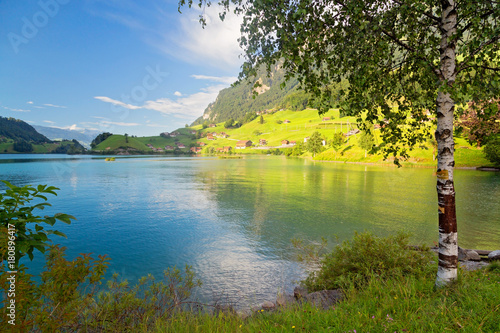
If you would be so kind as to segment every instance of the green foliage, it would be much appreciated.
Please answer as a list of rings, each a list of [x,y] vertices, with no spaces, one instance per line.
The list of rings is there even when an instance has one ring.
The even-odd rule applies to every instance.
[[[25,141],[29,143],[42,143],[46,142],[48,143],[52,142],[48,138],[41,134],[36,131],[32,126],[21,120],[13,118],[0,117],[0,136],[2,136],[13,140],[17,142]]]
[[[107,132],[106,132],[99,134],[91,143],[91,148],[94,148],[102,142],[104,141],[109,137],[113,135],[114,134]]]
[[[243,80],[229,88],[223,89],[219,93],[216,101],[208,106],[204,112],[204,116],[209,116],[210,121],[218,123],[223,122],[231,118],[241,120],[243,124],[248,121],[243,121],[247,113],[253,113],[269,109],[277,108],[285,102],[283,102],[287,95],[300,91],[298,81],[294,79],[289,80],[285,86],[281,86],[285,80],[285,72],[276,65],[272,70],[272,74],[267,75],[265,70],[259,70],[257,77],[246,80]],[[253,94],[254,85],[258,80],[262,87],[268,87],[270,89],[257,95]],[[202,124],[204,120],[201,116],[192,125]]]
[[[346,142],[344,134],[341,132],[335,132],[332,139],[329,142],[330,147],[334,149],[336,151],[338,151],[345,143]]]
[[[260,115],[259,122],[260,124],[264,124],[264,119],[262,115]]]
[[[45,269],[41,274],[41,283],[35,283],[25,267],[18,272],[16,283],[16,326],[20,331],[63,332],[91,331],[106,332],[120,332],[133,331],[140,327],[152,328],[158,320],[166,320],[183,309],[187,305],[193,289],[202,285],[188,265],[183,272],[174,267],[165,271],[162,281],[156,281],[152,275],[141,278],[135,286],[130,287],[127,281],[119,281],[116,273],[107,284],[107,289],[101,290],[104,275],[109,265],[110,257],[99,255],[97,260],[89,254],[82,254],[71,261],[66,260],[65,247],[51,246],[47,252]],[[3,290],[8,290],[7,272],[2,269],[0,273],[0,284]],[[11,327],[3,320],[0,324],[0,330],[7,332]],[[2,302],[5,307],[8,301],[6,296]]]
[[[8,251],[6,238],[13,235],[8,231],[12,225],[15,230],[15,251],[16,267],[20,258],[26,254],[33,260],[33,251],[36,249],[43,253],[49,245],[49,236],[53,234],[66,237],[63,233],[55,230],[48,230],[44,229],[43,223],[53,227],[57,219],[69,225],[74,217],[70,215],[59,213],[52,216],[38,216],[33,212],[37,209],[42,210],[46,207],[52,205],[47,202],[47,195],[56,195],[57,188],[52,186],[42,185],[35,187],[28,185],[21,187],[16,186],[6,181],[1,181],[8,187],[5,193],[0,193],[0,218],[2,231],[1,236],[0,252],[2,261],[6,259]]]
[[[372,150],[372,149],[375,144],[375,138],[372,131],[369,129],[365,130],[363,130],[359,133],[358,138],[358,146],[366,151],[368,151]]]
[[[401,233],[395,236],[380,238],[366,233],[356,233],[352,241],[345,241],[341,244],[336,246],[333,251],[322,259],[320,270],[311,273],[303,283],[310,291],[341,288],[346,289],[351,287],[358,288],[365,287],[373,278],[381,280],[406,276],[412,276],[419,277],[433,267],[431,263],[432,255],[430,251],[416,251],[410,248],[408,243],[409,235]]]
[[[491,139],[490,139],[484,148],[483,151],[485,155],[488,160],[496,165],[500,165],[500,135],[498,135]]]
[[[27,141],[21,140],[19,141],[14,142],[13,149],[18,152],[28,153],[33,151],[33,145]]]
[[[320,133],[316,131],[310,136],[306,144],[306,149],[314,155],[323,151],[324,149],[323,145],[322,144],[323,138],[322,138]]]
[[[285,155],[288,156],[301,156],[304,152],[304,145],[302,142],[298,142],[293,148],[289,149],[286,150]]]
[[[224,124],[224,128],[230,128],[234,126],[234,119],[231,118],[227,120]]]

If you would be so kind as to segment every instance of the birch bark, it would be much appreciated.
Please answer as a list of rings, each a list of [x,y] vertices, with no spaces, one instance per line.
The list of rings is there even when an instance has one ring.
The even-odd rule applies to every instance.
[[[458,252],[457,235],[457,225],[455,203],[455,194],[453,173],[454,169],[454,145],[453,136],[454,102],[450,94],[445,90],[438,92],[437,103],[437,128],[435,135],[438,146],[437,185],[439,222],[439,263],[436,281],[436,287],[441,287],[456,279],[457,275]],[[445,87],[452,87],[456,77],[456,61],[455,44],[452,37],[456,31],[457,17],[454,0],[441,0],[442,9],[441,24],[440,67],[440,79]]]

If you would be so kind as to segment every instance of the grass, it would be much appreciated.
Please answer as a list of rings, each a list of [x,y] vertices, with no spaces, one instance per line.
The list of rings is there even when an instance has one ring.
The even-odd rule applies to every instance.
[[[453,286],[435,291],[433,287],[435,277],[432,272],[420,278],[411,277],[399,279],[372,280],[368,286],[362,290],[347,290],[347,299],[326,311],[319,310],[306,305],[299,307],[290,307],[272,313],[262,312],[256,313],[248,319],[242,319],[233,315],[216,317],[205,314],[198,315],[190,313],[179,314],[169,320],[159,321],[151,331],[156,332],[500,332],[500,272],[482,270],[473,272],[460,272],[460,278]]]

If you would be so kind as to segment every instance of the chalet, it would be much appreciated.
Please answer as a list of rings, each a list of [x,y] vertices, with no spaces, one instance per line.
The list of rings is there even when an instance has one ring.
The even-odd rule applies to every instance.
[[[207,140],[215,140],[215,138],[210,134],[207,135]]]
[[[266,144],[267,146],[267,140],[265,139],[259,139],[259,145],[265,146]]]
[[[179,144],[177,147],[180,149],[183,149],[187,147],[183,144]]]
[[[199,145],[203,147],[204,146],[207,144],[203,142],[200,142]]]
[[[290,123],[291,122],[287,119],[282,122],[286,124]]]
[[[251,147],[252,143],[252,141],[248,140],[241,140],[236,143],[236,149],[245,149],[247,147]]]
[[[153,145],[151,144],[147,144],[147,147],[152,148],[153,148]]]
[[[296,141],[290,141],[290,145],[296,145]]]
[[[212,128],[216,127],[218,125],[214,124],[210,124],[209,127]]]
[[[281,143],[283,145],[288,145],[289,143],[289,141],[287,140],[282,140]]]
[[[332,119],[329,117],[323,117],[323,119],[321,120],[325,121],[329,121]]]
[[[177,132],[173,132],[168,135],[171,137],[175,137],[180,133]]]
[[[195,152],[196,152],[196,147],[192,147],[191,146],[190,151]]]
[[[219,147],[215,149],[217,150],[215,151],[219,152],[223,152],[223,148],[221,147]]]
[[[190,134],[196,135],[197,131],[193,130],[189,131]]]
[[[172,146],[168,145],[163,148],[166,150],[172,150],[175,148]]]
[[[202,149],[201,147],[196,147],[196,152],[199,153],[203,150]]]
[[[231,152],[232,148],[231,146],[224,146],[223,148],[223,152],[227,153]]]

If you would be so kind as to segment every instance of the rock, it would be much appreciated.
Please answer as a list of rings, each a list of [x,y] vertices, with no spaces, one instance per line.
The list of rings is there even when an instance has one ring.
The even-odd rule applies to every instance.
[[[488,254],[488,260],[492,261],[495,260],[500,260],[500,250],[496,250],[491,252]]]
[[[249,309],[245,309],[237,311],[237,315],[242,319],[244,320],[252,315],[252,311]]]
[[[275,308],[275,304],[274,303],[269,301],[264,301],[266,302],[262,303],[261,308],[265,310],[270,310]]]
[[[479,255],[476,251],[463,249],[460,247],[458,247],[458,260],[461,261],[480,261],[481,259]]]
[[[468,251],[467,252],[467,256],[468,260],[473,261],[481,261],[481,258],[478,253],[474,250],[470,250]]]
[[[295,297],[291,295],[281,294],[277,296],[276,305],[279,306],[287,306],[292,304],[295,303]]]
[[[460,247],[458,247],[458,260],[460,261],[464,261],[468,260],[466,259],[467,255],[467,251],[463,249]]]
[[[299,286],[298,286],[294,288],[294,297],[299,300],[306,297],[308,294],[307,289],[303,287]]]
[[[344,298],[344,294],[339,290],[326,290],[314,292],[306,295],[305,299],[315,307],[320,307],[326,310]]]
[[[465,262],[461,262],[460,265],[463,269],[469,271],[481,269],[489,265],[488,264],[488,263],[480,261],[463,261]]]

